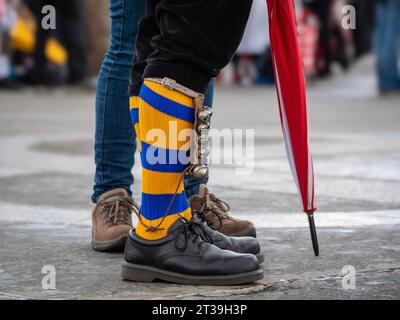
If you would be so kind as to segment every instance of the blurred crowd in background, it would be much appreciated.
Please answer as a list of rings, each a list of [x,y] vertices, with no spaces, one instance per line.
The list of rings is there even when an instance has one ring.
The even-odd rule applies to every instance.
[[[0,0],[0,87],[19,88],[29,85],[54,86],[63,85],[70,85],[95,86],[98,71],[108,45],[110,20],[108,14],[108,1],[102,0]],[[42,13],[42,8],[47,5],[52,5],[56,12],[56,29],[45,29],[41,27],[42,20],[49,12]]]
[[[108,0],[0,0],[0,87],[13,88],[17,89],[29,85],[40,85],[51,86],[64,85],[95,86],[98,71],[108,45],[109,33]],[[379,81],[379,88],[382,93],[400,91],[400,0],[295,0],[298,24],[299,38],[306,76],[315,79],[327,78],[336,72],[346,72],[358,58],[372,52],[376,57],[376,68]],[[267,15],[265,0],[255,0],[243,40],[233,61],[221,73],[217,81],[224,84],[248,85],[273,83],[273,74],[268,34]],[[40,27],[43,18],[42,7],[49,4],[56,8],[56,30],[47,30]],[[356,29],[346,29],[342,27],[343,18],[348,15],[341,10],[347,5],[354,6],[356,15]]]

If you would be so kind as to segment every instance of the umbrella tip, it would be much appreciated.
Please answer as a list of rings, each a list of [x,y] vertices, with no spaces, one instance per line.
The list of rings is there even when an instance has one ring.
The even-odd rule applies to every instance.
[[[310,231],[313,248],[315,256],[319,256],[319,247],[317,235],[314,218],[314,216],[311,212],[311,214],[308,214],[308,218]]]

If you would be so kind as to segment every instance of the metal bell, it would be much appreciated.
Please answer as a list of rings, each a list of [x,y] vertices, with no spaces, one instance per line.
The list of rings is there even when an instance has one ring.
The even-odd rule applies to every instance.
[[[198,119],[201,121],[209,121],[209,120],[211,117],[213,110],[209,108],[206,108],[204,109],[198,113]]]
[[[200,149],[198,153],[200,157],[205,157],[209,155],[209,150],[206,148],[204,147]]]
[[[209,168],[205,165],[195,165],[191,171],[191,176],[195,179],[204,179],[208,177],[209,173]]]
[[[202,133],[204,130],[208,130],[209,129],[209,125],[204,123],[202,123],[197,126],[197,131],[198,133]]]
[[[203,135],[204,136],[199,136],[198,139],[198,145],[202,146],[206,146],[208,144],[209,140],[208,138]]]

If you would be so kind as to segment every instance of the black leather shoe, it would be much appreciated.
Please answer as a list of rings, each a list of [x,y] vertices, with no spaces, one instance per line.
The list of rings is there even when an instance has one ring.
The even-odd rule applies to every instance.
[[[159,240],[146,240],[136,235],[133,230],[130,231],[126,244],[122,269],[122,278],[130,281],[151,282],[156,279],[182,284],[201,285],[234,285],[253,282],[263,278],[263,272],[260,268],[257,258],[251,254],[243,254],[221,249],[211,244],[212,240],[203,225],[193,220],[189,222],[179,218],[170,228],[167,236]]]
[[[247,253],[255,255],[258,259],[260,263],[264,263],[265,259],[264,255],[260,253],[260,247],[258,242],[256,238],[250,237],[233,237],[227,236],[216,230],[211,227],[203,217],[195,212],[193,212],[193,220],[199,223],[203,223],[206,229],[212,240],[212,244],[222,249],[231,251],[239,253]]]

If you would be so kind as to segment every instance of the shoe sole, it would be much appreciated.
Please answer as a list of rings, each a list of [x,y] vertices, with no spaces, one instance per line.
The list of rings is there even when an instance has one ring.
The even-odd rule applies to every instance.
[[[232,234],[225,234],[226,236],[239,237],[247,237],[245,236],[256,238],[257,236],[255,227],[252,227],[244,231],[238,233]]]
[[[125,236],[120,236],[119,238],[111,240],[100,241],[92,240],[92,246],[93,250],[97,251],[106,252],[123,252],[125,247],[125,244],[127,239],[127,235],[123,235]]]
[[[155,280],[161,280],[172,283],[191,285],[210,285],[215,286],[236,285],[250,283],[254,282],[263,278],[264,274],[262,270],[258,270],[241,274],[214,276],[199,276],[183,274],[159,269],[154,267],[140,265],[129,263],[125,261],[122,264],[122,271],[121,275],[123,279],[136,282],[144,282],[149,283]]]

